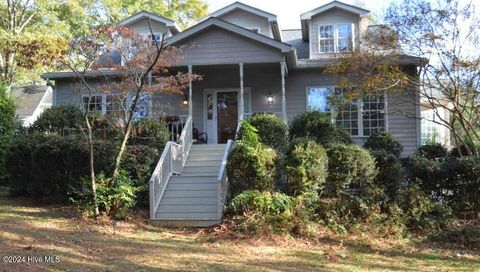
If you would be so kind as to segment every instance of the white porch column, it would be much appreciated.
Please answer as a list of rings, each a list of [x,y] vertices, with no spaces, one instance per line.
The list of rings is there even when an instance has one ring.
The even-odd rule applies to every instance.
[[[239,114],[239,121],[242,121],[244,118],[244,64],[242,63],[239,64],[240,70],[240,85],[239,104],[239,108],[238,106]]]
[[[281,102],[282,110],[282,115],[281,117],[284,122],[287,123],[286,105],[285,88],[285,82],[286,66],[285,61],[283,61],[279,64],[281,64],[281,74],[282,98]]]
[[[190,78],[189,83],[189,99],[188,103],[189,117],[193,117],[193,105],[192,92],[193,94],[192,85],[192,81]],[[193,69],[192,65],[188,65],[188,72],[190,77],[192,75],[192,71]]]

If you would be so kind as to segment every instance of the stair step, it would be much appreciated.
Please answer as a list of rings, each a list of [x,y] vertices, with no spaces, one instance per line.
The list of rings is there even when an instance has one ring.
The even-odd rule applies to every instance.
[[[192,145],[191,150],[191,151],[204,150],[220,150],[224,151],[226,147],[226,144],[217,144],[219,145],[213,144],[209,144],[205,145]]]
[[[181,213],[161,212],[157,212],[155,218],[161,220],[217,220],[218,215],[215,211],[215,213]]]
[[[214,174],[216,175],[198,176],[175,176],[170,178],[169,184],[177,184],[186,183],[190,184],[195,183],[203,184],[208,183],[217,183],[218,174]]]
[[[157,209],[157,213],[165,212],[174,213],[216,213],[217,211],[217,205],[203,205],[199,204],[191,205],[193,204],[182,205],[160,204]]]
[[[183,173],[190,173],[194,172],[205,173],[219,173],[220,169],[220,165],[215,165],[217,166],[190,166],[184,167],[182,174]]]
[[[205,160],[189,161],[188,159],[185,165],[186,166],[220,166],[222,162],[222,160],[220,159],[216,159],[214,160]]]
[[[190,150],[189,156],[190,155],[214,155],[223,156],[224,154],[224,150]]]
[[[160,205],[190,205],[188,204],[197,205],[217,205],[217,201],[218,202],[216,198],[162,198]]]
[[[172,190],[168,190],[168,187],[167,189],[164,193],[163,197],[166,198],[213,198],[217,198],[217,190],[205,190],[201,191],[187,190],[180,191]]]
[[[201,161],[212,160],[222,160],[223,158],[223,154],[219,155],[204,155],[198,154],[194,155],[190,154],[187,159],[187,162]]]
[[[167,190],[174,191],[183,191],[188,190],[195,191],[216,190],[219,186],[215,183],[169,183],[167,186]]]

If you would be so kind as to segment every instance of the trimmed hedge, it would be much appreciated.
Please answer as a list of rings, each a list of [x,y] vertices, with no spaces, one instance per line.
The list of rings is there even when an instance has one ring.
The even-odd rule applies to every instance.
[[[311,110],[297,116],[292,122],[290,126],[290,138],[305,137],[312,138],[319,144],[326,147],[332,144],[339,143],[348,144],[352,143],[349,133],[345,129],[338,127],[332,123],[332,118],[331,114],[319,112],[320,111]]]
[[[403,147],[397,139],[395,139],[391,133],[387,131],[382,130],[374,133],[369,137],[364,145],[364,147],[370,150],[383,150],[388,153],[400,158],[401,154],[403,150]]]
[[[286,153],[286,159],[285,164],[287,179],[286,192],[290,195],[297,196],[306,193],[316,193],[319,189],[323,189],[327,173],[328,160],[325,149],[317,144],[313,141],[307,138],[298,138],[293,140]]]
[[[260,142],[266,145],[271,148],[275,149],[280,152],[284,150],[288,143],[288,128],[286,124],[279,118],[275,114],[261,113],[255,113],[254,115],[246,119],[243,123],[248,123],[254,127],[257,131],[260,138]],[[239,138],[243,138],[242,129],[239,133]]]
[[[30,127],[30,130],[37,132],[54,133],[62,134],[69,133],[71,129],[78,129],[84,127],[84,121],[82,113],[78,107],[70,106],[57,106],[50,108],[46,109]]]

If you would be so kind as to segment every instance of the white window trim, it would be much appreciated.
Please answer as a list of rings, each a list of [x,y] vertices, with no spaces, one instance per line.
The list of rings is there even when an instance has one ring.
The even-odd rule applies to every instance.
[[[327,54],[344,53],[354,52],[356,46],[355,43],[355,36],[356,38],[355,31],[355,25],[354,23],[344,22],[346,23],[341,23],[323,24],[319,24],[318,27],[317,37],[318,45],[317,49],[319,54]],[[352,46],[351,51],[340,52],[339,53],[337,49],[338,37],[338,26],[340,25],[344,25],[346,24],[350,24],[352,28]],[[320,39],[321,41],[320,32],[320,28],[327,26],[333,26],[333,31],[334,51],[332,52],[321,52],[320,47]]]
[[[102,108],[101,112],[102,116],[106,114],[106,94],[102,93],[94,93],[90,94],[81,94],[81,110],[84,111],[85,111],[84,104],[84,100],[85,96],[87,98],[97,96],[101,96],[102,98],[102,105],[101,103]]]
[[[364,136],[363,133],[363,99],[359,97],[357,101],[358,105],[358,127],[359,135],[349,135],[353,138],[367,138],[371,136]],[[305,107],[307,111],[311,109],[309,109],[308,101],[308,97],[309,89],[316,88],[325,88],[330,89],[331,92],[335,90],[338,86],[307,86],[305,92],[306,97],[305,102]],[[384,110],[385,130],[389,132],[388,115],[388,97],[386,93],[382,95],[384,95]],[[330,107],[330,112],[334,117],[335,113],[335,109],[332,107]],[[332,118],[332,122],[333,124],[336,120]]]

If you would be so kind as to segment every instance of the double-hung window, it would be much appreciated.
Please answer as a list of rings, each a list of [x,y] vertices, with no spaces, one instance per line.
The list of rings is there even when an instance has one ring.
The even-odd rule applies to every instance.
[[[84,94],[86,95],[82,95],[82,107],[83,111],[87,111],[87,109],[89,113],[98,113],[102,115],[105,113],[104,108],[105,101],[104,99],[104,95],[100,94],[88,95]]]
[[[351,52],[353,49],[353,41],[354,43],[353,34],[353,24],[349,23],[343,23],[345,24],[319,25],[319,53],[338,53]]]
[[[343,98],[344,90],[336,87],[309,87],[307,90],[307,110],[315,110],[332,113],[335,124],[347,130],[351,136],[367,137],[377,131],[387,129],[386,108],[386,96],[383,94],[366,94],[354,100],[348,100]],[[335,101],[334,105],[330,105],[332,101]],[[339,99],[331,99],[335,97]]]

